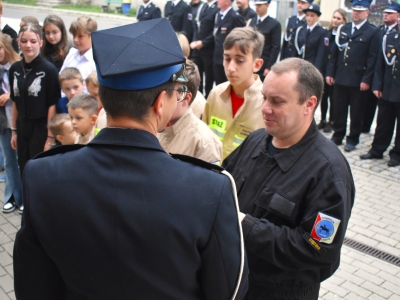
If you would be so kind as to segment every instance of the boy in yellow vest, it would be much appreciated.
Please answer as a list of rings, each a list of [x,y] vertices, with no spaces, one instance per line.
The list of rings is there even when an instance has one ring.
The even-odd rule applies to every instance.
[[[261,56],[264,44],[264,37],[261,33],[250,27],[244,27],[242,28],[235,28],[227,37],[224,43],[224,61],[223,63],[226,75],[229,81],[221,84],[212,89],[206,103],[203,120],[220,139],[223,145],[223,159],[225,159],[232,151],[238,147],[251,132],[264,126],[263,118],[261,112],[261,107],[263,102],[262,87],[262,83],[258,75],[254,74],[262,67],[263,63]]]

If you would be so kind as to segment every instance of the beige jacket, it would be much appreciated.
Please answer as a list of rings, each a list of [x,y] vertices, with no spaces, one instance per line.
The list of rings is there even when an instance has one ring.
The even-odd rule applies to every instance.
[[[220,141],[210,129],[199,119],[194,115],[190,107],[181,118],[173,125],[167,128],[162,132],[157,135],[161,145],[167,153],[180,154],[192,156],[210,163],[213,163],[221,161],[222,153],[222,145]]]
[[[87,134],[86,135],[78,134],[75,141],[75,144],[86,144],[88,143],[94,138],[95,134],[95,127],[93,127],[93,129]]]
[[[264,123],[261,110],[263,102],[263,98],[261,93],[263,85],[258,75],[254,75],[256,79],[254,83],[244,92],[244,102],[237,112],[234,118],[232,117],[231,92],[231,84],[227,82],[221,84],[212,89],[207,100],[203,116],[203,120],[220,139],[223,144],[223,160],[243,142],[248,135],[255,130],[264,127]]]
[[[98,116],[95,126],[95,135],[97,135],[100,130],[106,127],[107,127],[107,116],[105,111],[104,108],[102,108],[99,113]]]
[[[196,95],[196,97],[190,106],[191,107],[194,114],[196,116],[200,119],[202,119],[202,118],[206,103],[206,100],[202,94],[198,91]]]

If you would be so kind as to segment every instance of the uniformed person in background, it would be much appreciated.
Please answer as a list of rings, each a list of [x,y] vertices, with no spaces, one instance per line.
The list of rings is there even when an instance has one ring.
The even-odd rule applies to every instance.
[[[151,0],[143,0],[144,4],[141,5],[137,16],[137,20],[140,21],[145,21],[153,19],[161,18],[161,11],[159,7],[154,4],[153,4]]]
[[[220,84],[228,80],[225,74],[223,63],[223,55],[224,51],[223,46],[225,40],[227,36],[234,28],[239,27],[244,27],[245,23],[243,17],[233,10],[231,0],[217,0],[218,6],[220,10],[215,19],[214,31],[215,39],[215,44],[213,60],[214,64],[214,78],[216,85]]]
[[[389,14],[393,24],[387,24],[389,25],[385,32],[389,32],[384,35],[382,43],[382,50],[379,55],[375,71],[372,89],[375,95],[378,99],[378,109],[377,124],[371,149],[367,153],[360,156],[361,159],[382,159],[384,153],[390,145],[394,132],[396,122],[397,124],[396,135],[394,143],[394,147],[390,150],[389,155],[390,159],[388,163],[388,167],[394,167],[400,165],[400,66],[399,62],[400,52],[400,44],[399,31],[397,27],[397,21],[400,11],[400,4],[393,1],[384,10],[385,16]]]
[[[164,10],[164,15],[170,22],[175,31],[184,33],[190,43],[192,41],[193,31],[193,25],[192,20],[193,22],[192,8],[183,0],[171,0],[166,3]]]
[[[184,94],[184,58],[174,30],[166,19],[161,18],[92,33],[93,51],[100,86],[99,94],[107,114],[108,124],[88,145],[72,145],[55,148],[28,162],[24,171],[24,210],[21,229],[17,234],[14,249],[14,284],[17,299],[99,299],[242,299],[247,287],[247,272],[237,206],[230,178],[222,174],[222,168],[185,156],[173,157],[164,152],[156,137],[157,132],[164,129]]]
[[[273,299],[317,300],[321,282],[330,277],[340,265],[340,252],[354,201],[355,189],[351,171],[347,161],[338,148],[320,133],[313,118],[315,110],[321,98],[323,89],[323,78],[319,71],[307,61],[297,58],[290,58],[275,64],[265,78],[262,91],[264,101],[261,111],[266,129],[255,130],[223,163],[223,167],[232,174],[237,186],[246,249],[249,265],[249,290],[246,300]]]
[[[250,19],[255,18],[257,15],[255,11],[251,8],[249,6],[249,0],[236,0],[236,3],[238,8],[237,12],[242,16],[246,24],[249,20]]]
[[[313,0],[297,0],[297,8],[298,14],[291,17],[286,20],[285,30],[284,35],[281,51],[280,60],[290,57],[297,57],[296,48],[295,50],[294,41],[295,33],[298,27],[306,25],[305,19],[305,15],[303,10],[307,8],[312,4]]]
[[[271,0],[256,0],[255,4],[257,15],[256,17],[249,20],[248,25],[254,27],[264,35],[265,41],[263,50],[261,58],[262,58],[264,62],[262,67],[257,73],[260,77],[262,82],[268,73],[273,64],[277,61],[279,54],[281,46],[281,26],[279,22],[275,19],[268,15],[268,10]]]
[[[363,120],[363,115],[367,98],[367,93],[371,85],[376,61],[380,50],[381,40],[380,30],[375,26],[369,23],[367,19],[372,0],[354,0],[352,4],[352,22],[339,27],[335,41],[336,46],[332,50],[331,56],[326,73],[326,83],[334,86],[333,102],[335,103],[335,108],[333,124],[333,135],[331,140],[337,145],[341,145],[343,140],[346,135],[348,111],[350,106],[350,132],[346,140],[344,150],[349,152],[354,150],[359,142]]]

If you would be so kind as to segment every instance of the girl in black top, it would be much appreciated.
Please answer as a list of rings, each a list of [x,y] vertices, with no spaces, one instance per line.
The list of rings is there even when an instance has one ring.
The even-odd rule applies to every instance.
[[[49,15],[44,21],[43,26],[43,30],[45,38],[43,41],[43,45],[41,49],[41,55],[46,59],[53,63],[59,72],[63,64],[65,58],[70,48],[70,44],[68,38],[65,26],[63,20],[59,17],[55,15]]]
[[[27,24],[20,28],[19,37],[19,46],[23,56],[22,60],[13,64],[10,69],[9,73],[10,91],[10,96],[13,101],[12,114],[12,130],[11,146],[18,151],[18,159],[21,175],[27,161],[39,153],[50,148],[54,143],[54,138],[47,129],[47,122],[55,115],[55,105],[60,96],[60,88],[58,80],[58,72],[55,66],[41,57],[39,53],[42,42],[42,32],[41,27],[34,24]]]

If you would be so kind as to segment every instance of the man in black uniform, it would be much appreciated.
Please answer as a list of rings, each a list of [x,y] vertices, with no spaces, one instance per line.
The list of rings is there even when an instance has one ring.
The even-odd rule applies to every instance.
[[[257,16],[249,21],[248,25],[255,28],[263,34],[265,38],[264,46],[261,58],[262,58],[264,62],[262,67],[257,73],[260,77],[263,82],[265,77],[268,73],[273,64],[276,62],[279,55],[281,42],[281,25],[277,20],[273,18],[268,15],[268,10],[271,0],[257,0],[255,1]]]
[[[153,19],[161,18],[161,11],[159,7],[154,4],[153,4],[151,0],[143,0],[144,4],[140,6],[139,11],[137,16],[137,20],[140,21],[145,21]]]
[[[359,141],[362,126],[365,103],[368,97],[367,93],[371,86],[375,66],[381,43],[381,34],[379,29],[368,22],[367,18],[369,14],[369,10],[372,0],[354,0],[352,8],[352,23],[348,23],[338,28],[336,43],[332,50],[326,73],[326,81],[328,85],[334,85],[333,100],[335,104],[335,110],[333,124],[333,132],[332,140],[336,145],[341,145],[346,134],[348,109],[350,105],[350,132],[347,138],[344,150],[349,152],[354,150]]]
[[[398,58],[400,55],[400,46],[399,31],[397,27],[397,20],[400,10],[400,5],[394,1],[387,6],[384,12],[385,14],[392,14],[395,26],[388,26],[382,42],[384,51],[380,51],[375,71],[372,88],[373,92],[378,99],[378,108],[377,125],[372,146],[369,152],[360,156],[361,159],[371,159],[375,158],[379,159],[383,158],[383,154],[389,146],[393,136],[395,125],[397,119],[397,127],[394,147],[389,153],[390,159],[387,166],[392,167],[400,165],[400,66]]]
[[[225,40],[227,36],[234,28],[239,27],[244,27],[245,23],[243,17],[233,10],[231,0],[218,0],[218,5],[220,12],[216,15],[214,28],[215,42],[214,54],[213,58],[214,64],[214,77],[216,85],[227,81],[223,64],[223,45]]]
[[[193,41],[190,46],[196,56],[194,62],[198,65],[201,81],[199,88],[199,91],[203,93],[203,86],[205,92],[204,94],[206,98],[213,87],[214,79],[213,58],[215,45],[214,38],[214,28],[216,15],[219,10],[216,0],[208,0],[201,8],[194,26],[194,30]],[[203,79],[205,83],[203,85]]]
[[[249,291],[246,299],[278,299],[317,300],[321,282],[330,277],[338,267],[340,262],[340,252],[354,200],[355,190],[350,168],[346,160],[338,148],[320,133],[313,118],[315,110],[322,96],[323,86],[323,78],[319,71],[310,63],[298,58],[289,58],[274,65],[265,79],[262,92],[265,100],[262,107],[265,128],[253,132],[247,138],[234,152],[224,160],[223,167],[234,176],[237,188],[246,249],[249,265]]]
[[[236,0],[236,5],[237,3],[238,8],[237,12],[242,16],[246,24],[247,24],[248,20],[256,17],[257,15],[255,11],[251,8],[249,6],[249,1],[247,0]]]
[[[169,19],[172,26],[176,32],[183,32],[188,39],[189,43],[192,39],[193,31],[193,26],[192,22],[193,18],[192,11],[191,7],[183,0],[175,0],[173,1],[168,1],[165,6],[164,11],[164,16]]]
[[[247,275],[238,212],[230,179],[221,173],[221,168],[184,156],[171,157],[161,148],[156,135],[169,121],[177,105],[186,95],[187,88],[182,84],[187,80],[183,75],[185,60],[175,33],[168,21],[163,18],[128,25],[92,33],[93,51],[100,85],[99,93],[106,111],[109,127],[102,129],[88,145],[73,145],[55,148],[42,154],[27,164],[24,173],[24,211],[21,228],[17,235],[14,250],[14,264],[15,294],[18,299],[168,299],[241,299],[246,291]]]
[[[297,8],[298,14],[291,17],[286,20],[285,32],[283,41],[282,46],[280,60],[290,57],[297,57],[297,53],[294,44],[294,39],[296,30],[300,26],[306,26],[304,9],[308,8],[313,1],[314,0],[297,0]]]

